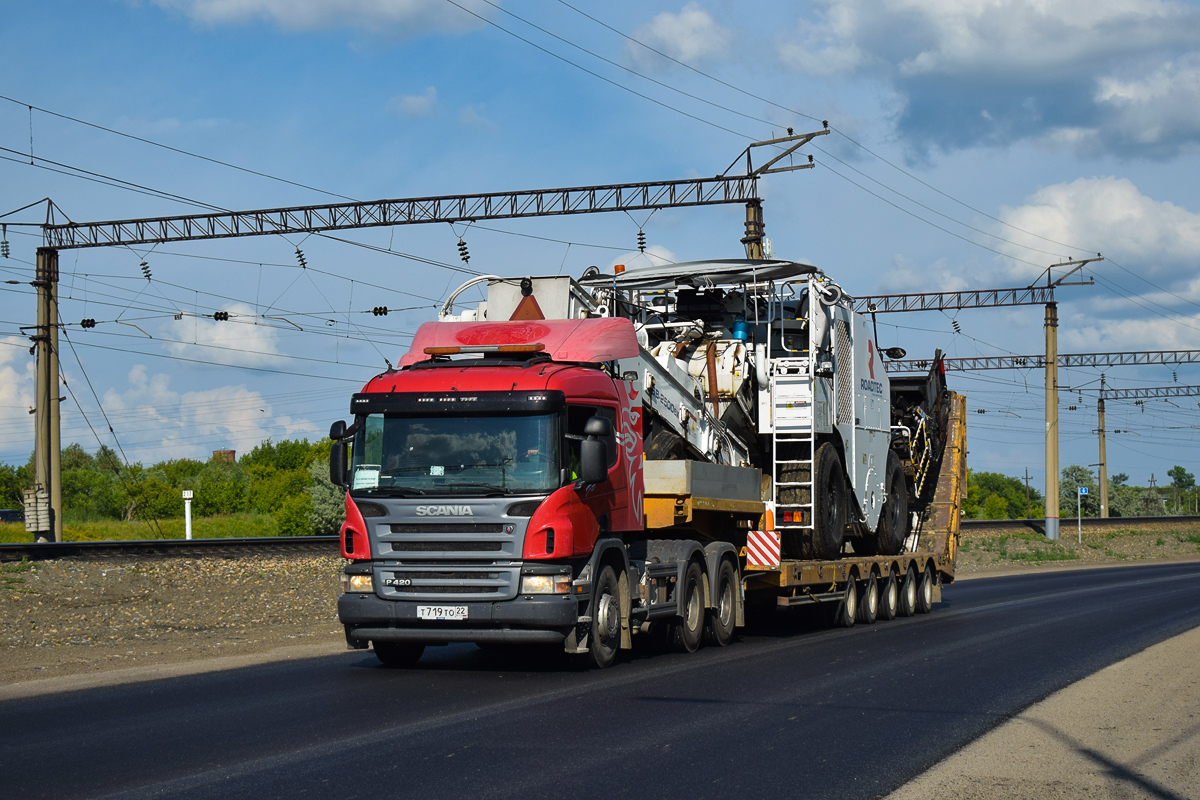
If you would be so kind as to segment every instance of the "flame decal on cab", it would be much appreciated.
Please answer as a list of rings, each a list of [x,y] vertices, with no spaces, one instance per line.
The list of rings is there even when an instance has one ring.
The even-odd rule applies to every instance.
[[[621,409],[620,430],[621,440],[620,445],[623,449],[630,504],[629,515],[634,528],[642,528],[644,524],[643,516],[644,508],[644,485],[642,475],[643,445],[642,436],[642,411],[638,399],[639,393],[632,382],[621,381],[624,391],[620,393]]]

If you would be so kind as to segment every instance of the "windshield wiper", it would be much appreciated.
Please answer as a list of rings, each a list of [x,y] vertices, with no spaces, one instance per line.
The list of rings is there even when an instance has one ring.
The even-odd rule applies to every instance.
[[[469,488],[476,488],[488,490],[487,496],[502,496],[513,494],[513,490],[491,484],[483,483],[463,483],[458,482],[451,484],[447,484],[437,487],[436,494],[453,494],[462,489]]]
[[[365,488],[351,491],[352,496],[356,494],[368,494],[384,496],[407,497],[418,496],[427,494],[426,490],[414,487],[394,486],[380,486],[376,487]]]

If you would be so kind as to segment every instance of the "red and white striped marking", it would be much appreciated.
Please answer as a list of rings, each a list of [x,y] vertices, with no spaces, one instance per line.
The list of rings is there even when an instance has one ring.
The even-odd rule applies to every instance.
[[[771,567],[777,567],[780,563],[781,551],[780,538],[777,531],[749,531],[747,538],[747,562],[748,566]]]

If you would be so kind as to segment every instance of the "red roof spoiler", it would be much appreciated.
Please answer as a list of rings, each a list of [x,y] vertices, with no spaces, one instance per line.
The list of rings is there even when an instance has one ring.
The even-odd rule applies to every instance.
[[[399,366],[404,367],[431,359],[428,348],[460,348],[462,352],[496,352],[497,346],[542,344],[541,352],[548,354],[553,361],[597,363],[617,359],[631,358],[638,355],[639,348],[633,323],[626,318],[590,318],[578,320],[556,320],[477,322],[427,322],[421,325],[414,337],[410,350],[400,359]]]

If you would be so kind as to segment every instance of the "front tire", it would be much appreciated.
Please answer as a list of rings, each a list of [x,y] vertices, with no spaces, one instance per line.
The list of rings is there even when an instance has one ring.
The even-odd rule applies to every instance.
[[[588,658],[591,664],[598,668],[606,668],[614,662],[619,651],[621,627],[619,588],[615,573],[610,566],[606,566],[600,571],[595,587],[588,641]]]
[[[423,654],[426,645],[407,642],[379,641],[373,641],[372,645],[376,656],[381,663],[387,667],[400,668],[415,666]]]
[[[723,560],[717,572],[716,589],[713,599],[714,607],[709,611],[705,634],[705,641],[716,646],[726,646],[732,641],[736,622],[737,586],[737,575],[733,564],[727,560]]]
[[[703,576],[699,565],[692,561],[685,571],[683,591],[682,618],[671,625],[671,640],[673,648],[681,652],[693,653],[699,646],[702,640],[705,615],[705,606],[703,596]]]
[[[846,520],[847,490],[840,458],[836,449],[831,443],[826,442],[818,448],[813,461],[813,531],[808,557],[822,560],[838,558],[841,554]]]

